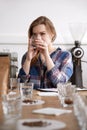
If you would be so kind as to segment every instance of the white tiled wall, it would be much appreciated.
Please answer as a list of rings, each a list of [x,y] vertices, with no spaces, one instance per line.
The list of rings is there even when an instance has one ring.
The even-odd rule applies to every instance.
[[[74,46],[67,43],[73,43],[73,41],[72,37],[70,33],[69,27],[69,23],[87,23],[87,0],[0,0],[0,52],[6,49],[10,50],[10,52],[17,52],[18,54],[18,68],[22,67],[21,66],[21,59],[22,55],[26,52],[27,48],[27,34],[28,28],[32,21],[39,16],[43,15],[46,16],[51,19],[54,24],[55,27],[57,32],[57,38],[55,42],[61,44],[58,46],[69,49],[73,47]],[[84,55],[82,59],[82,60],[87,61],[87,32],[84,37],[82,42],[82,46],[81,46],[84,50]],[[87,64],[86,62],[82,62],[83,79],[83,83],[87,88]],[[59,43],[63,43],[64,44],[62,44]]]

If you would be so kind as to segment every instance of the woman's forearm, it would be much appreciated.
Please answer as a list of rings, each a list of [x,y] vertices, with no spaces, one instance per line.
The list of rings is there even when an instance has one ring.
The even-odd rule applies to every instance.
[[[25,62],[24,63],[23,68],[27,76],[29,74],[31,61],[26,58]]]
[[[47,68],[48,71],[52,69],[54,66],[54,64],[50,56],[51,55],[46,55],[46,60],[45,58],[46,62]]]

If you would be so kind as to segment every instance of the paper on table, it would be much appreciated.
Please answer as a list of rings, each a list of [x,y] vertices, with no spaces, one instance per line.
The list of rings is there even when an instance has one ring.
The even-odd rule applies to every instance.
[[[38,92],[37,94],[40,96],[58,96],[58,93],[54,92]]]
[[[42,114],[51,115],[57,115],[55,116],[67,113],[71,113],[72,111],[73,110],[60,109],[48,107],[44,108],[43,108],[31,111],[34,113]]]

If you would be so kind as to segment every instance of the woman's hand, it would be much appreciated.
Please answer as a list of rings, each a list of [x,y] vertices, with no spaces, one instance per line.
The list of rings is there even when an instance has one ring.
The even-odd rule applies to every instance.
[[[38,51],[32,40],[33,39],[29,39],[28,46],[27,58],[30,62],[31,61],[33,57],[37,54]]]
[[[34,42],[37,48],[37,51],[39,51],[39,53],[43,55],[45,58],[46,54],[49,54],[48,47],[48,45],[45,41],[41,40],[34,40]]]
[[[33,47],[33,43],[32,39],[29,39],[28,45],[28,49],[26,59],[24,63],[23,68],[26,74],[28,75],[30,70],[31,61],[34,56],[35,58],[35,56],[38,52],[38,51],[34,45]]]

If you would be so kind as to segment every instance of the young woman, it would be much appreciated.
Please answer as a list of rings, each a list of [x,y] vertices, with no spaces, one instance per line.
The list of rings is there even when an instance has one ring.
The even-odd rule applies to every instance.
[[[67,82],[70,78],[73,72],[73,66],[71,53],[68,51],[64,51],[60,48],[55,48],[53,45],[53,43],[56,37],[56,32],[53,24],[48,18],[44,16],[40,16],[32,22],[29,28],[28,33],[28,49],[26,53],[23,57],[22,60],[22,66],[20,69],[19,73],[19,77],[20,77],[22,82],[30,81],[34,83],[34,87],[35,89],[40,88],[51,88],[56,87],[56,86],[59,82],[63,82],[63,83]]]

